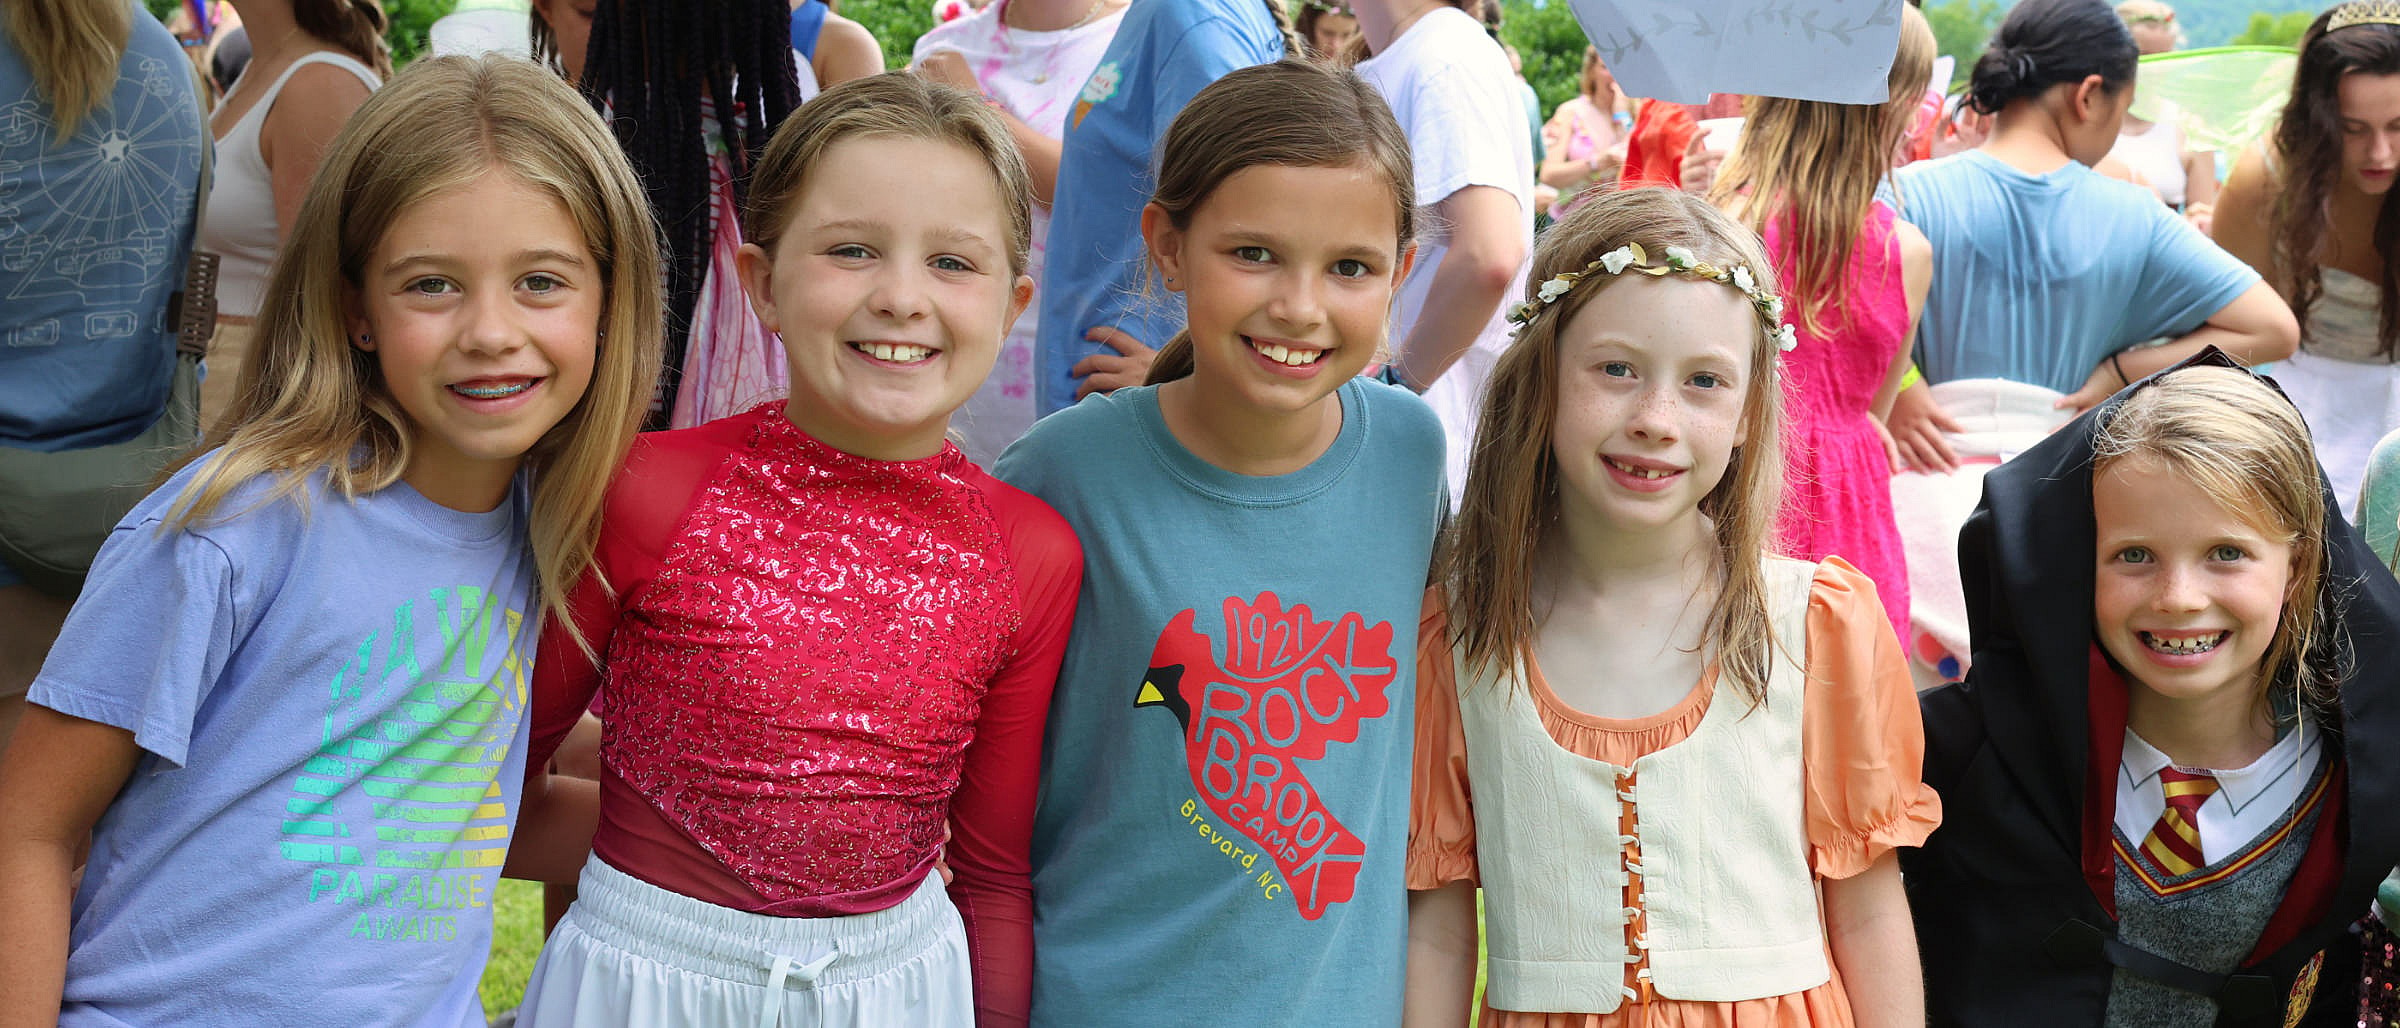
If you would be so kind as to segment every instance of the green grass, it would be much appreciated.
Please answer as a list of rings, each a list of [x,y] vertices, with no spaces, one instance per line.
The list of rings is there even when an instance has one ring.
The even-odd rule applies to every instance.
[[[493,947],[478,991],[488,1017],[519,1006],[532,968],[542,944],[542,886],[537,883],[503,879],[495,893]]]

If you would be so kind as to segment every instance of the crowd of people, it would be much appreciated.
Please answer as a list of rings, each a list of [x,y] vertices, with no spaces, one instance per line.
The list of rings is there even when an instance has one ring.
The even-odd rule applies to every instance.
[[[1627,96],[1594,49],[1546,119],[1479,0],[956,0],[898,68],[827,0],[530,0],[521,52],[429,55],[395,71],[378,0],[193,2],[175,31],[129,0],[11,0],[0,12],[0,902],[0,1024],[476,1024],[500,877],[545,882],[553,909],[514,1024],[1663,1026],[2378,1025],[2400,1022],[2391,922],[2400,900],[2400,725],[2400,413],[2400,3],[2344,0],[2310,23],[2274,130],[2241,153],[2196,152],[2168,110],[2129,116],[2143,58],[2183,42],[2159,0],[2021,0],[1950,98],[1926,19],[1904,4],[1879,105],[1721,94],[1697,105]]]

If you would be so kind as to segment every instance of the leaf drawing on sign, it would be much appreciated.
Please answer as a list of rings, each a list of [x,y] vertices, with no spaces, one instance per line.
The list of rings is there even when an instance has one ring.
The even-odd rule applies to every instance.
[[[1845,45],[1854,45],[1857,41],[1855,35],[1871,28],[1896,24],[1896,16],[1890,11],[1879,7],[1868,12],[1866,17],[1857,19],[1844,18],[1830,25],[1820,23],[1819,18],[1824,12],[1820,9],[1811,9],[1799,16],[1799,26],[1812,42],[1827,36]],[[1787,26],[1792,22],[1792,6],[1788,3],[1781,3],[1771,9]]]
[[[1792,3],[1788,0],[1763,4],[1755,9],[1742,22],[1743,28],[1755,33],[1762,23],[1776,24],[1788,27],[1793,22]]]
[[[1661,34],[1679,31],[1685,31],[1697,38],[1707,39],[1716,37],[1716,32],[1706,19],[1696,12],[1689,12],[1691,20],[1687,23],[1670,17],[1666,11],[1657,11],[1652,14],[1656,32]]]
[[[1605,63],[1612,65],[1619,63],[1626,54],[1643,50],[1646,46],[1646,38],[1639,33],[1628,28],[1625,38],[1621,42],[1613,32],[1605,40],[1593,40],[1593,46],[1602,56]]]

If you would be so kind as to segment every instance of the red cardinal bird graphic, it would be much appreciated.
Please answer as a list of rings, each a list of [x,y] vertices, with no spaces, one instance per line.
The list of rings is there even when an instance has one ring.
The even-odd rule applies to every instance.
[[[1330,744],[1356,741],[1362,720],[1383,715],[1390,705],[1385,693],[1397,674],[1389,622],[1369,626],[1354,612],[1333,621],[1316,621],[1304,605],[1285,610],[1271,591],[1253,601],[1225,600],[1225,660],[1215,661],[1211,639],[1195,630],[1196,610],[1181,611],[1162,632],[1134,706],[1163,706],[1183,724],[1188,768],[1210,810],[1273,856],[1304,919],[1316,920],[1332,904],[1349,900],[1364,859],[1364,842],[1330,812],[1300,762],[1321,760]]]

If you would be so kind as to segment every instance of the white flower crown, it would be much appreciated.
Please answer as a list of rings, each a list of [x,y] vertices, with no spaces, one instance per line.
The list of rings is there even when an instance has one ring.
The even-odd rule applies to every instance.
[[[1746,294],[1759,315],[1762,327],[1781,351],[1790,351],[1797,345],[1794,327],[1782,320],[1786,305],[1780,295],[1759,288],[1754,275],[1746,265],[1736,264],[1721,268],[1699,260],[1688,248],[1672,245],[1663,248],[1664,263],[1652,265],[1642,245],[1628,242],[1576,271],[1564,272],[1542,283],[1532,299],[1515,304],[1507,313],[1506,320],[1520,329],[1548,306],[1567,294],[1577,282],[1598,271],[1613,276],[1629,268],[1654,277],[1677,274],[1733,286]]]

